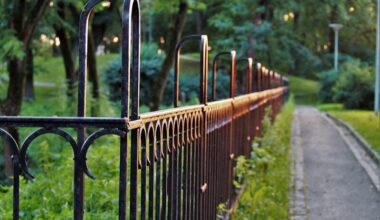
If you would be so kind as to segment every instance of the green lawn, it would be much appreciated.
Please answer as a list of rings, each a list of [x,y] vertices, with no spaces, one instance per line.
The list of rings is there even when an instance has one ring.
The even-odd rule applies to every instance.
[[[287,78],[288,78],[290,82],[289,89],[290,87],[290,92],[294,95],[296,103],[299,104],[313,105],[317,103],[318,100],[319,86],[317,81],[310,80],[295,76],[292,76],[288,75]]]
[[[380,130],[380,117],[376,117],[372,111],[358,110],[347,110],[343,108],[343,105],[339,104],[324,104],[317,107],[323,111],[328,112],[334,116],[350,124],[373,148],[375,150],[380,154],[380,136],[379,138]]]

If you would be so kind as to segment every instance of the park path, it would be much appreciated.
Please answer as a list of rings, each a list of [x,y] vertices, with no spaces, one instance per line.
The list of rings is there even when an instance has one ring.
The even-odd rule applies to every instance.
[[[366,172],[355,157],[347,144],[339,133],[337,129],[326,116],[312,107],[299,106],[296,112],[293,126],[292,145],[293,167],[293,182],[296,192],[292,194],[293,200],[293,219],[328,220],[380,220],[380,193],[373,184]],[[380,178],[380,172],[377,177]]]

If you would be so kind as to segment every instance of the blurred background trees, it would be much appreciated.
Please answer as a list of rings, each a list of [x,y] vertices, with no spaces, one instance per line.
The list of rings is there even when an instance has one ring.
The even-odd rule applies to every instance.
[[[157,52],[148,56],[163,56],[163,61],[155,78],[149,103],[151,109],[157,110],[162,100],[170,70],[173,64],[173,54],[175,43],[184,35],[196,33],[210,35],[211,54],[217,51],[236,49],[240,56],[251,56],[265,65],[275,69],[280,72],[312,79],[318,79],[318,73],[330,69],[332,65],[333,40],[334,34],[327,24],[337,22],[346,25],[341,33],[341,43],[342,61],[354,58],[371,65],[374,61],[375,35],[375,2],[371,0],[352,1],[348,0],[310,1],[291,0],[286,2],[278,0],[204,0],[200,1],[188,0],[163,1],[141,0],[143,43],[157,45]],[[10,96],[1,102],[2,114],[18,114],[24,89],[11,89],[17,85],[25,85],[25,97],[33,100],[33,68],[29,68],[33,56],[61,56],[64,62],[67,96],[73,96],[76,78],[77,60],[78,22],[80,11],[86,1],[60,0],[32,1],[20,5],[23,1],[3,1],[0,15],[3,19],[1,23],[2,40],[0,57],[4,62],[13,63],[15,58],[24,60],[22,67],[18,68],[22,75],[9,74]],[[92,19],[89,44],[89,79],[92,84],[92,96],[97,99],[101,84],[98,80],[99,71],[96,67],[96,53],[119,53],[121,9],[122,0],[116,1],[104,1],[97,9]],[[196,52],[196,47],[187,47],[185,53],[190,54]],[[9,110],[10,102],[14,104],[14,112]],[[9,68],[2,73],[14,71],[15,68]],[[32,11],[33,6],[38,6],[38,11]],[[34,14],[39,15],[28,20]],[[26,27],[25,32],[19,29]],[[26,35],[24,41],[21,35]]]

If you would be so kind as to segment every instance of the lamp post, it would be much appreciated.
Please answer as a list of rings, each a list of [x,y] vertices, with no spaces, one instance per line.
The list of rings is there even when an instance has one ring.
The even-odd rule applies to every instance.
[[[375,104],[374,109],[375,115],[379,115],[379,105],[380,87],[380,0],[378,0],[377,3],[377,26],[376,51],[376,71],[375,90]]]
[[[344,26],[341,24],[330,24],[329,27],[333,29],[335,34],[335,46],[334,63],[334,68],[337,73],[338,71],[338,54],[339,38],[339,30]]]

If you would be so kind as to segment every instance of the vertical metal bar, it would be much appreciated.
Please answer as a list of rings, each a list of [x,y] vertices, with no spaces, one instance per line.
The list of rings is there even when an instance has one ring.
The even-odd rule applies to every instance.
[[[262,91],[262,68],[260,63],[258,63],[257,66],[257,74],[258,82],[257,89],[258,91]]]
[[[206,60],[208,61],[208,39],[206,35],[191,35],[183,38],[177,43],[175,52],[176,58],[175,58],[174,91],[174,98],[173,103],[174,107],[178,107],[179,105],[179,80],[180,58],[180,50],[182,46],[182,45],[191,40],[199,40],[200,42],[200,55],[201,53],[200,60],[201,65],[200,70],[200,90],[199,99],[202,104],[208,103],[207,102],[207,78],[208,64],[209,63],[204,61]]]
[[[13,168],[13,220],[18,220],[19,218],[19,177],[20,173],[19,166],[19,162],[18,155],[14,155],[12,156]]]
[[[89,0],[85,6],[80,16],[79,27],[79,54],[78,87],[78,98],[77,113],[78,117],[85,117],[86,113],[86,89],[87,67],[88,40],[89,19],[93,9],[101,0]],[[74,166],[74,219],[79,220],[83,219],[84,211],[84,175],[83,171],[81,158],[79,154],[85,139],[85,128],[77,128],[77,136],[78,148],[76,152]]]
[[[122,23],[122,93],[122,104],[121,117],[128,117],[131,121],[139,119],[139,95],[140,73],[140,38],[141,34],[140,25],[140,8],[138,0],[124,0]],[[137,179],[139,138],[138,129],[131,130],[131,143],[130,182],[130,219],[132,220],[137,219]],[[123,220],[126,219],[126,197],[127,155],[127,140],[122,138],[121,141],[120,181],[119,198],[119,219]],[[129,109],[130,105],[130,98],[132,102],[131,113]],[[129,91],[130,85],[130,78],[131,82],[132,92]]]
[[[213,65],[212,80],[213,78],[212,85],[212,101],[215,101],[216,99],[216,88],[217,70],[217,64],[218,58],[222,56],[223,55],[229,55],[231,56],[230,77],[230,97],[232,97],[235,95],[233,94],[234,88],[233,80],[234,76],[233,73],[235,72],[236,52],[234,50],[230,52],[224,52],[218,53],[215,57],[213,61]]]
[[[163,172],[162,177],[162,200],[161,219],[164,220],[166,219],[167,201],[167,161],[169,157],[168,158],[169,138],[169,132],[168,128],[165,123],[162,132],[163,130],[163,139],[164,137],[163,148],[164,154],[162,172]]]
[[[183,149],[183,177],[181,181],[182,181],[183,192],[182,205],[183,214],[182,215],[182,219],[188,219],[188,209],[187,211],[188,202],[189,196],[188,198],[189,186],[189,181],[188,177],[189,169],[188,163],[189,149],[189,136],[188,138],[189,132],[189,119],[186,117],[184,120],[184,131],[183,142],[184,140]]]
[[[196,199],[195,201],[196,195],[196,166],[197,168],[196,159],[197,136],[196,131],[197,123],[197,119],[195,114],[192,114],[191,121],[191,135],[192,139],[191,144],[191,161],[190,182],[191,190],[190,194],[191,198],[190,199],[190,218],[188,219],[196,219]]]
[[[173,219],[177,219],[179,217],[177,216],[178,210],[178,169],[179,171],[178,162],[179,140],[179,121],[177,120],[174,121],[174,125],[173,142],[173,151],[172,149],[173,157],[173,180],[172,178],[173,184],[173,190],[172,199],[173,197],[172,204],[173,207],[172,212],[173,210],[172,217]]]
[[[156,138],[155,143],[155,157],[157,161],[156,172],[156,178],[155,183],[156,181],[155,190],[156,190],[155,197],[155,219],[158,220],[160,219],[161,196],[161,164],[163,160],[160,159],[163,157],[162,144],[162,133],[161,126],[156,126],[155,135]]]
[[[248,89],[247,94],[251,93],[252,91],[252,81],[253,77],[252,79],[253,75],[252,76],[253,72],[252,69],[253,61],[253,60],[250,56],[248,59],[248,68],[247,72],[248,76],[247,77]]]
[[[141,153],[141,159],[140,157],[141,165],[141,177],[140,182],[141,180],[140,187],[140,199],[141,197],[140,205],[141,209],[140,212],[140,216],[141,220],[145,220],[146,218],[146,176],[147,158],[147,154],[146,150],[147,146],[147,137],[146,133],[144,129],[141,129],[140,139]]]
[[[155,167],[155,150],[156,146],[155,142],[155,137],[154,133],[153,128],[150,128],[148,132],[149,142],[149,189],[149,195],[148,208],[149,206],[148,215],[149,219],[151,219],[152,220],[154,216],[154,191],[155,187],[154,187]]]
[[[169,129],[169,166],[168,185],[168,219],[172,219],[173,211],[173,171],[174,163],[173,165],[174,155],[174,151],[175,151],[173,142],[174,142],[173,138],[175,131],[174,133],[174,129],[173,124],[170,124]]]

